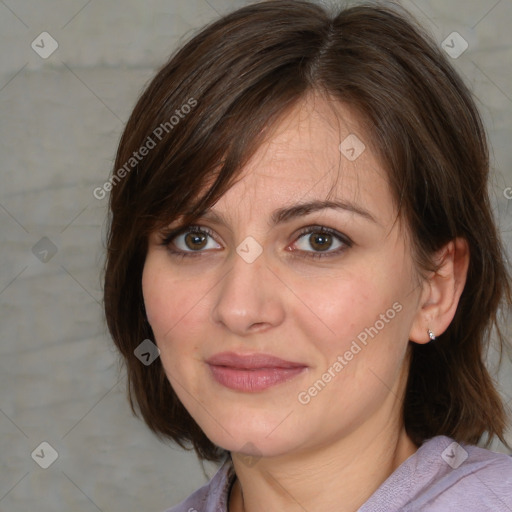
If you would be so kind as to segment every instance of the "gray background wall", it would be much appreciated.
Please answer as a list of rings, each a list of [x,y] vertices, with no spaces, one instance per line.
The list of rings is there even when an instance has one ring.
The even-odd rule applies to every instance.
[[[96,200],[91,192],[108,178],[120,132],[140,91],[174,48],[205,23],[247,2],[242,0],[151,0],[147,1],[51,0],[0,0],[0,240],[0,511],[160,511],[187,497],[216,469],[208,464],[204,475],[194,455],[159,442],[140,421],[132,417],[125,396],[125,379],[118,369],[117,358],[106,333],[101,306],[101,268],[104,252],[106,199]],[[455,30],[468,42],[468,49],[453,62],[477,96],[494,147],[492,191],[495,208],[510,254],[512,214],[512,194],[512,162],[512,0],[404,0],[404,4],[432,31],[439,44]],[[512,406],[511,366],[503,367],[499,384],[506,401]],[[37,465],[51,462],[52,450],[39,443],[48,442],[59,456],[47,470]],[[58,43],[58,50],[44,59],[52,44],[45,31]]]

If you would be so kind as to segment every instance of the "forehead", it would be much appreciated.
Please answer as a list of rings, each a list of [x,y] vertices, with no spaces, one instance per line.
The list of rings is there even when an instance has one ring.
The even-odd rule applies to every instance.
[[[318,95],[311,94],[283,116],[266,135],[265,140],[246,165],[236,183],[225,195],[229,195],[240,204],[248,199],[258,199],[259,204],[291,204],[301,200],[340,198],[357,202],[362,206],[377,213],[379,217],[393,216],[393,202],[386,173],[372,150],[359,116],[350,107]]]

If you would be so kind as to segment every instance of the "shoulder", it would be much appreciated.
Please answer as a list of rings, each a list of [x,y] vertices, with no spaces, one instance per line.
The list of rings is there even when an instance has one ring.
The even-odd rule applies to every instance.
[[[402,463],[361,508],[359,512],[440,512],[464,510],[466,512],[512,512],[512,456],[458,442],[446,436],[437,436],[423,443],[416,453]]]
[[[419,460],[416,475],[418,493],[404,510],[432,512],[437,512],[462,508],[467,512],[481,512],[485,511],[504,512],[512,510],[512,456],[457,442],[447,436],[437,436],[427,442],[421,455],[424,460]]]
[[[235,477],[233,466],[231,460],[227,459],[221,466],[209,482],[200,488],[179,504],[167,510],[166,512],[227,512],[227,501],[230,489]]]

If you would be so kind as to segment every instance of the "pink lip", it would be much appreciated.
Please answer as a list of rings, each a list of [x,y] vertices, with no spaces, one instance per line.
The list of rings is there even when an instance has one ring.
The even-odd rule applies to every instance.
[[[288,361],[266,354],[239,355],[231,352],[223,352],[215,355],[207,360],[210,369],[215,380],[228,388],[240,391],[251,392],[261,391],[275,385],[291,379],[304,371],[308,367],[301,363]]]

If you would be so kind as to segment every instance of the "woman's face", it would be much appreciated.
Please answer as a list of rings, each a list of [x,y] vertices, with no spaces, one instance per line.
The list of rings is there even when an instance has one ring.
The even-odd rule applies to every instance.
[[[206,216],[195,223],[200,226],[176,236],[168,246],[162,245],[162,237],[156,233],[151,237],[143,274],[143,290],[146,309],[167,377],[181,401],[212,442],[228,450],[270,456],[319,448],[358,431],[374,436],[398,419],[407,370],[406,359],[409,333],[418,311],[421,291],[413,266],[410,243],[395,218],[396,212],[384,170],[364,140],[363,130],[349,108],[339,105],[337,118],[330,103],[309,96],[282,121],[244,169],[241,180],[225,193]],[[272,356],[285,362],[248,356]],[[320,207],[327,200],[332,201],[330,207]],[[307,203],[313,206],[296,208]]]

